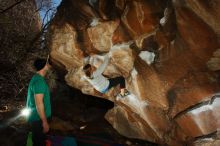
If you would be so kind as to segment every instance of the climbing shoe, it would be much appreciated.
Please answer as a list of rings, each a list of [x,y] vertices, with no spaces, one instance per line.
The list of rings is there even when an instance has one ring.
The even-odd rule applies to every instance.
[[[121,98],[123,98],[128,95],[130,95],[130,93],[127,89],[124,94],[123,96],[120,92],[118,96]]]

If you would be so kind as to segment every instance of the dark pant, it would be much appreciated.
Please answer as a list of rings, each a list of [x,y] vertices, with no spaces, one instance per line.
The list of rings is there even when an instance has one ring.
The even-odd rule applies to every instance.
[[[31,123],[32,138],[33,146],[46,146],[46,135],[47,134],[43,133],[43,130],[42,121],[35,121]]]
[[[119,84],[120,84],[120,88],[122,89],[125,88],[125,81],[124,77],[120,76],[121,77],[111,78],[109,80],[110,83],[108,89],[109,89],[118,85]]]

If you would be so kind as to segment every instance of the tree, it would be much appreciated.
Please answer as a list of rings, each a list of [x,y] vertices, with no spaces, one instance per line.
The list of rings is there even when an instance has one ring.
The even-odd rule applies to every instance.
[[[0,0],[0,49],[0,68],[1,66],[0,76],[1,98],[17,97],[25,94],[27,83],[31,74],[30,69],[27,70],[28,66],[34,58],[34,56],[46,56],[49,50],[45,49],[44,35],[49,25],[51,20],[55,14],[56,10],[51,0],[38,0],[36,3],[35,0]],[[43,20],[40,19],[40,13],[43,14]],[[39,7],[36,7],[38,3]],[[44,11],[44,13],[41,12]]]

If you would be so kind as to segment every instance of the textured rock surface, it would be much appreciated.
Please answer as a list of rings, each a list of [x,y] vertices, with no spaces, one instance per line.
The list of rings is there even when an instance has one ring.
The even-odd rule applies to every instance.
[[[61,5],[48,33],[48,46],[51,50],[51,56],[55,64],[62,69],[67,71],[65,78],[67,83],[74,88],[80,89],[83,93],[93,95],[113,101],[116,106],[106,114],[106,118],[119,133],[128,137],[137,138],[146,140],[162,144],[176,145],[183,145],[190,142],[193,145],[197,145],[205,139],[207,135],[217,131],[220,127],[220,105],[218,93],[220,88],[218,71],[220,67],[218,51],[219,47],[218,37],[220,28],[218,20],[219,16],[217,10],[220,5],[218,1],[197,1],[175,0],[171,1],[157,0],[150,0],[146,1],[142,0],[89,1],[83,0],[79,1],[69,0],[63,0]],[[97,67],[101,64],[105,53],[111,53],[110,61],[104,73],[108,77],[125,76],[127,87],[132,94],[125,98],[117,100],[114,96],[119,92],[117,88],[112,89],[104,95],[96,92],[89,83],[81,78],[85,75],[82,71],[82,66],[88,62]],[[218,143],[218,137],[211,142]]]

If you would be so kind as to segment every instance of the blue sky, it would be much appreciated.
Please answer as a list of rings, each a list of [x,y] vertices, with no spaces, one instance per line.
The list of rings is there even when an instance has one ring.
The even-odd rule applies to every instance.
[[[52,0],[52,7],[55,9],[59,6],[62,0]],[[42,22],[44,18],[47,11],[47,9],[44,9],[40,10],[40,15]],[[44,24],[48,21],[50,20],[52,13],[52,11],[50,11],[47,16],[47,18],[45,18]],[[37,1],[39,0],[35,0]]]

